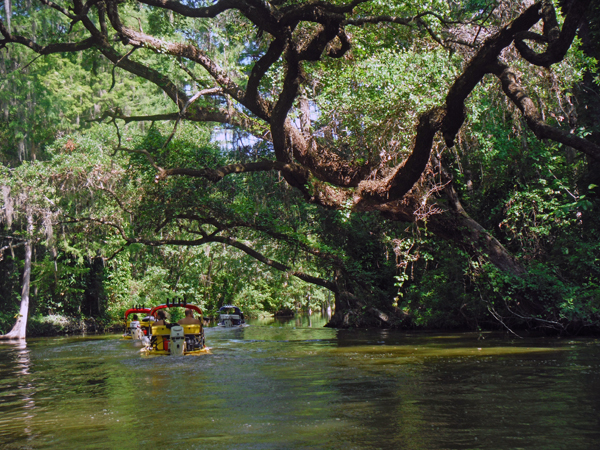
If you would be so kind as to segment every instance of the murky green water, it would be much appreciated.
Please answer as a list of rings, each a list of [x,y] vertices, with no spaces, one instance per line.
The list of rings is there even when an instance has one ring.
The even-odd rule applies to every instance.
[[[206,336],[212,355],[180,357],[142,357],[132,343],[115,336],[31,339],[26,346],[0,345],[0,448],[72,448],[347,449],[600,449],[600,339],[557,340],[553,339],[515,340],[487,335],[423,335],[378,331],[339,331],[322,328],[324,320],[313,319],[311,328],[304,319],[282,323],[256,322],[244,329],[207,329]]]

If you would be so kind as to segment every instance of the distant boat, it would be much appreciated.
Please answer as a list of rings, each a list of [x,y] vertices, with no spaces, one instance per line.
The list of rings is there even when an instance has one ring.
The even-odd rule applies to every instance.
[[[219,310],[219,319],[218,326],[229,328],[232,327],[240,327],[245,326],[244,316],[242,312],[239,307],[232,305],[223,305]]]
[[[125,339],[141,340],[143,337],[148,335],[150,331],[151,321],[147,319],[151,316],[147,316],[140,320],[129,320],[128,318],[130,314],[138,313],[146,315],[152,310],[143,306],[138,305],[125,311],[125,319],[126,325],[123,337]]]

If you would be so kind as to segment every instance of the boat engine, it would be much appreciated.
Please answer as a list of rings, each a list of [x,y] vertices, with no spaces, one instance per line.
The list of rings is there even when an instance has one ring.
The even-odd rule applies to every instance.
[[[145,337],[142,330],[138,328],[139,329],[136,329],[132,330],[132,339],[140,341]]]
[[[137,340],[141,339],[142,334],[139,321],[131,321],[129,328],[130,334],[133,340]]]
[[[172,326],[170,332],[170,351],[171,355],[178,356],[182,356],[184,353],[185,339],[184,330],[182,326]]]

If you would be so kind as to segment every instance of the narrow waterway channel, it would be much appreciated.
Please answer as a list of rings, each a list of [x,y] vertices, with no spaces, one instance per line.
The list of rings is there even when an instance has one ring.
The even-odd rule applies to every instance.
[[[492,334],[414,334],[376,330],[338,330],[323,328],[324,318],[305,319],[252,321],[245,329],[206,328],[206,342],[213,349],[210,355],[179,357],[143,357],[132,343],[114,335],[33,339],[22,345],[0,344],[0,448],[69,448],[312,449],[600,449],[600,339],[518,339]]]

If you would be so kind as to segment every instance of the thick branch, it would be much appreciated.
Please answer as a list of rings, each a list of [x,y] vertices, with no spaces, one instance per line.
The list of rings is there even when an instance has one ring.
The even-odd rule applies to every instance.
[[[279,59],[285,48],[285,40],[281,38],[276,38],[271,43],[267,51],[254,65],[248,80],[245,97],[246,97],[246,101],[253,103],[257,101],[259,84],[262,79],[271,66]]]
[[[357,187],[361,181],[365,179],[371,171],[371,167],[367,164],[363,165],[355,165],[343,159],[333,151],[319,144],[314,140],[307,140],[303,134],[295,127],[291,120],[287,119],[284,124],[288,144],[291,146],[294,158],[304,166],[308,168],[315,177],[322,181],[330,183],[342,187]]]
[[[277,34],[279,28],[277,19],[275,16],[276,11],[273,10],[268,3],[257,0],[219,0],[213,5],[207,7],[193,8],[176,1],[170,0],[139,0],[139,2],[148,5],[166,9],[173,11],[183,16],[197,18],[213,18],[226,11],[232,9],[238,10],[251,21],[262,29],[273,35]]]
[[[160,181],[165,179],[170,176],[180,175],[204,178],[216,183],[229,174],[240,173],[256,172],[273,171],[277,170],[292,175],[294,174],[300,177],[308,177],[308,173],[306,169],[297,164],[289,163],[284,163],[277,161],[261,161],[261,162],[241,164],[234,164],[214,169],[205,168],[201,169],[182,168],[162,169],[156,177],[156,181]]]
[[[302,21],[314,22],[324,24],[330,21],[335,17],[340,17],[344,14],[351,13],[354,8],[360,4],[368,2],[370,0],[355,0],[350,3],[338,5],[323,1],[311,1],[301,4],[284,6],[280,10],[282,17],[279,22],[285,25],[297,24]]]
[[[509,25],[504,27],[497,33],[485,41],[482,47],[466,66],[464,70],[451,87],[446,98],[446,115],[442,126],[442,130],[446,144],[451,148],[454,144],[454,139],[465,119],[464,110],[464,103],[466,99],[488,71],[488,66],[496,62],[502,50],[511,44],[516,33],[526,31],[540,20],[540,3],[536,3],[530,7]]]
[[[405,161],[395,168],[391,175],[381,182],[365,181],[359,185],[358,200],[353,207],[357,210],[363,210],[374,203],[379,204],[399,200],[409,191],[420,178],[429,160],[434,137],[441,126],[445,115],[445,110],[439,106],[421,115],[418,123],[414,147],[412,153]]]
[[[552,1],[548,0],[542,1],[542,13],[544,24],[543,35],[545,40],[548,44],[544,52],[538,53],[531,49],[523,40],[533,37],[530,35],[522,35],[516,36],[515,45],[522,57],[532,64],[540,66],[547,67],[562,60],[571,46],[579,27],[582,22],[589,7],[591,0],[572,0],[561,31],[556,17],[556,13]]]
[[[551,126],[544,122],[540,113],[532,100],[525,92],[518,82],[517,76],[514,71],[504,64],[500,63],[495,63],[490,69],[500,80],[505,93],[519,109],[523,114],[529,127],[539,139],[550,139],[578,150],[592,157],[597,160],[600,160],[600,147],[587,140],[565,131]]]

